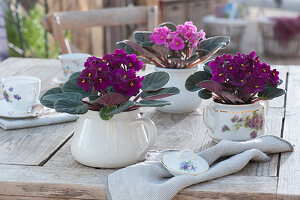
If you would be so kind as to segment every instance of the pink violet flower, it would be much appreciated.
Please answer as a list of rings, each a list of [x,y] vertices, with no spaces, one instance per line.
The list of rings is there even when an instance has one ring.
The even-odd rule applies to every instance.
[[[174,50],[182,50],[185,46],[182,39],[178,37],[179,38],[173,38],[171,43],[170,44],[170,48]]]

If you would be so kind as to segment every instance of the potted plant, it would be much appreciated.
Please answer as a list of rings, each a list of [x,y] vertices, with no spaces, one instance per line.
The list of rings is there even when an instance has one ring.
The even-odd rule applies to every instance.
[[[198,70],[198,65],[206,60],[221,48],[226,47],[229,43],[229,37],[223,36],[214,37],[206,39],[205,34],[202,30],[198,31],[196,26],[194,26],[192,22],[187,22],[183,25],[177,25],[167,22],[162,24],[153,31],[155,32],[145,31],[136,31],[134,34],[135,42],[127,40],[123,41],[117,43],[118,47],[123,49],[128,53],[133,53],[153,64],[156,65],[156,71],[164,71],[169,73],[171,78],[169,84],[177,87],[181,90],[180,94],[173,97],[165,98],[168,100],[173,101],[172,105],[161,107],[157,109],[164,112],[177,113],[191,112],[194,111],[199,107],[201,100],[194,94],[186,91],[184,84],[187,77]]]
[[[186,81],[185,86],[188,91],[194,92],[198,91],[199,98],[208,99],[213,98],[213,100],[204,110],[204,121],[209,130],[209,134],[215,141],[219,141],[223,139],[234,140],[248,140],[264,134],[265,122],[264,106],[262,105],[262,101],[270,100],[285,94],[286,91],[277,87],[283,82],[279,78],[279,72],[275,69],[271,69],[270,66],[259,61],[259,57],[255,57],[255,51],[248,54],[244,54],[238,53],[234,56],[224,54],[222,57],[216,57],[214,61],[209,61],[204,64],[204,71],[199,71],[189,76]]]
[[[142,77],[135,75],[142,68],[143,62],[139,61],[134,54],[130,55],[126,54],[121,48],[110,55],[106,54],[103,58],[89,57],[84,64],[85,69],[80,72],[73,73],[67,82],[60,88],[54,88],[49,90],[42,96],[40,100],[43,105],[50,108],[54,108],[58,112],[66,112],[72,114],[83,114],[79,120],[72,140],[71,151],[76,160],[83,164],[94,167],[109,168],[114,168],[123,167],[135,163],[144,159],[147,152],[154,143],[156,135],[156,129],[154,124],[150,119],[141,118],[138,107],[153,107],[169,105],[169,101],[157,100],[159,99],[179,93],[179,89],[175,87],[163,87],[169,81],[169,75],[165,72],[154,72]]]

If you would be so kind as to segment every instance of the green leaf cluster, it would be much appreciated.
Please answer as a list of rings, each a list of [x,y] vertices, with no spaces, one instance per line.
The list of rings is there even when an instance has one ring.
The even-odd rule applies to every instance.
[[[125,40],[117,43],[118,48],[124,49],[126,53],[131,54],[133,53],[145,59],[149,62],[163,68],[191,68],[199,64],[204,62],[220,49],[229,45],[230,39],[228,36],[218,36],[209,38],[198,42],[197,48],[189,47],[188,49],[187,47],[180,51],[174,51],[169,49],[163,45],[157,45],[151,42],[149,36],[153,33],[149,31],[136,31],[134,34],[134,38],[136,42]],[[174,23],[166,22],[158,26],[161,27],[166,26],[172,31],[176,31],[177,27]]]
[[[92,91],[88,92],[82,89],[77,83],[80,72],[76,72],[70,76],[70,79],[60,88],[53,88],[49,90],[41,97],[40,101],[45,107],[54,108],[58,112],[64,112],[72,114],[83,114],[90,110],[99,111],[99,116],[104,120],[108,120],[118,113],[135,109],[139,107],[155,107],[168,105],[172,104],[168,101],[160,100],[162,98],[177,94],[179,93],[179,89],[175,87],[167,87],[163,88],[168,82],[170,78],[168,72],[154,72],[149,74],[144,77],[142,90],[138,97],[142,97],[140,101],[134,100],[129,100],[129,98],[117,93],[99,94]]]

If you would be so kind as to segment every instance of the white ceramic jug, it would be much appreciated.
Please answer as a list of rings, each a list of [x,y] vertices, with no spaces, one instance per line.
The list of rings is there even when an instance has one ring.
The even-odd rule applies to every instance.
[[[72,141],[71,150],[72,154],[77,161],[87,166],[103,168],[118,168],[127,166],[136,163],[145,159],[145,155],[154,144],[156,137],[156,128],[153,122],[149,119],[141,117],[138,109],[132,111],[124,112],[115,115],[109,120],[102,120],[99,116],[99,112],[93,111],[88,111],[86,114],[82,115],[78,122]]]
[[[197,109],[200,105],[202,101],[201,99],[196,92],[191,92],[186,90],[185,85],[186,79],[192,74],[198,71],[199,68],[197,67],[186,69],[176,69],[166,68],[156,67],[155,70],[157,71],[161,71],[168,72],[170,76],[170,80],[169,81],[166,85],[166,87],[170,87],[174,86],[178,88],[179,88],[180,92],[179,94],[172,96],[164,98],[161,100],[166,100],[172,102],[172,104],[167,106],[159,107],[156,109],[159,111],[169,113],[186,113],[196,111]]]
[[[237,141],[243,141],[252,139],[265,134],[265,116],[266,112],[264,110],[268,108],[268,104],[269,103],[265,102],[265,108],[262,102],[258,102],[251,104],[239,105],[235,105],[221,104],[213,101],[205,107],[203,113],[203,118],[209,134],[212,139],[217,142],[224,139],[228,140]]]

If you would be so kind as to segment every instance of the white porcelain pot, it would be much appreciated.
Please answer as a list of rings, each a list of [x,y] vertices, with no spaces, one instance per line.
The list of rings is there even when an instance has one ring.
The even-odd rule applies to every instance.
[[[86,114],[82,115],[78,122],[72,141],[71,150],[72,154],[77,161],[87,166],[103,168],[118,168],[127,166],[138,162],[144,160],[146,154],[153,145],[156,137],[156,128],[153,122],[149,119],[141,117],[138,109],[133,111],[125,112],[114,115],[112,119],[108,120],[102,120],[99,116],[99,112],[93,111],[88,111]],[[146,135],[145,127],[148,133]]]
[[[161,99],[164,100],[171,101],[172,103],[171,105],[160,107],[156,109],[163,112],[172,113],[186,113],[195,111],[200,105],[202,101],[199,97],[197,93],[193,92],[187,91],[185,87],[185,82],[188,77],[192,74],[198,71],[198,67],[196,67],[188,69],[173,69],[157,67],[154,69],[157,71],[161,71],[168,72],[170,76],[170,80],[169,81],[166,85],[166,87],[171,87],[173,86],[179,88],[180,92],[179,94]]]
[[[213,101],[205,107],[203,113],[203,118],[209,134],[212,139],[217,142],[224,139],[228,140],[237,141],[243,141],[251,139],[265,134],[265,110],[264,106],[261,102],[257,102],[252,104],[240,105],[235,105],[221,104]],[[266,111],[268,107],[268,103],[266,109]]]

